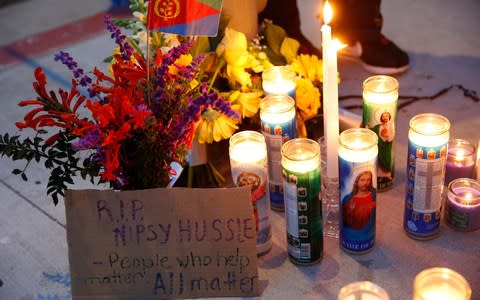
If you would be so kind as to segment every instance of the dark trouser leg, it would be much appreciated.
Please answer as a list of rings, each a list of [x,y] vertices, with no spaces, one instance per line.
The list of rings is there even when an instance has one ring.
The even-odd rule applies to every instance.
[[[380,10],[380,4],[381,0],[330,0],[334,12],[332,22],[331,22],[333,34],[343,42],[350,44],[360,41],[364,42],[373,40],[378,41],[380,37],[383,20]]]
[[[307,38],[302,34],[300,27],[300,16],[297,4],[297,0],[268,0],[265,9],[259,14],[258,19],[260,23],[265,19],[272,20],[273,24],[281,26],[286,32],[288,36],[299,41],[301,45],[299,52],[302,53],[319,54],[319,52]]]

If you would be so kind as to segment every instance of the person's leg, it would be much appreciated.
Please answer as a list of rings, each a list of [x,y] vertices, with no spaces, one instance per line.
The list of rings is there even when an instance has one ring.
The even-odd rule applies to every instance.
[[[383,19],[380,10],[381,0],[330,0],[334,11],[334,17],[331,24],[334,36],[338,37],[341,41],[346,43],[350,46],[341,52],[350,56],[359,57],[367,70],[373,73],[384,74],[393,74],[407,71],[409,64],[408,54],[401,49],[381,34]]]
[[[302,34],[300,27],[300,16],[297,4],[297,0],[268,0],[265,9],[259,14],[258,19],[260,23],[265,19],[272,20],[273,24],[281,26],[286,32],[288,36],[297,40],[300,42],[300,47],[299,52],[303,53],[320,55],[320,51]]]

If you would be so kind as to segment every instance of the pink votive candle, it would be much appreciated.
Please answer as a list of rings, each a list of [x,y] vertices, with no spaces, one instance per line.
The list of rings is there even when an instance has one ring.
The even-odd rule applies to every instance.
[[[461,139],[454,139],[449,141],[448,146],[448,150],[446,166],[445,181],[445,185],[448,185],[453,180],[459,178],[474,178],[475,172],[475,147],[469,142],[465,140]]]
[[[480,228],[480,182],[469,178],[459,178],[450,182],[448,186],[447,196],[445,208],[445,218],[447,223],[454,229],[462,231],[472,231]]]

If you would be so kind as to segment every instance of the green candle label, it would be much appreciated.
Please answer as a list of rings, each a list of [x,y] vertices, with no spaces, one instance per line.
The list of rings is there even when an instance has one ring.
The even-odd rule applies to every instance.
[[[323,238],[321,202],[319,198],[320,188],[320,168],[316,168],[315,170],[305,173],[292,172],[286,169],[283,170],[285,193],[285,211],[287,230],[288,255],[293,262],[300,264],[310,264],[320,259],[323,251]]]

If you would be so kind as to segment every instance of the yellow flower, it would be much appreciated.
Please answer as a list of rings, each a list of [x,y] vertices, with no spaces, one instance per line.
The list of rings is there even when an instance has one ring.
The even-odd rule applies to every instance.
[[[296,82],[296,106],[303,120],[308,120],[314,117],[320,107],[320,93],[318,89],[313,85],[311,81],[306,79],[300,78]]]
[[[193,60],[192,56],[189,54],[186,54],[182,55],[176,60],[174,64],[169,65],[168,70],[169,68],[168,72],[173,75],[177,75],[178,73],[178,67],[177,69],[176,65],[184,66],[187,66],[191,64]]]
[[[227,27],[225,30],[225,34],[222,40],[216,50],[218,56],[223,56],[227,64],[227,74],[232,84],[238,83],[243,87],[251,85],[251,81],[250,74],[245,70],[258,65],[258,63],[253,55],[248,52],[248,44],[246,36],[241,32],[239,32]]]
[[[252,92],[245,92],[235,91],[227,98],[230,102],[233,109],[240,113],[242,118],[255,116],[254,115],[258,112],[260,100],[264,93],[260,91]]]
[[[300,44],[297,40],[287,37],[282,41],[282,42],[280,50],[280,53],[284,56],[287,61],[287,63],[291,63],[294,58],[297,57],[297,53],[300,46]]]
[[[207,109],[202,115],[201,120],[200,120],[195,133],[195,136],[199,143],[211,143],[215,140],[217,142],[230,137],[238,128],[237,124],[239,120],[233,119],[222,113],[216,110],[212,109]]]
[[[292,66],[295,72],[300,76],[311,81],[316,81],[323,82],[323,76],[322,61],[315,55],[311,55],[301,54],[293,59]]]

